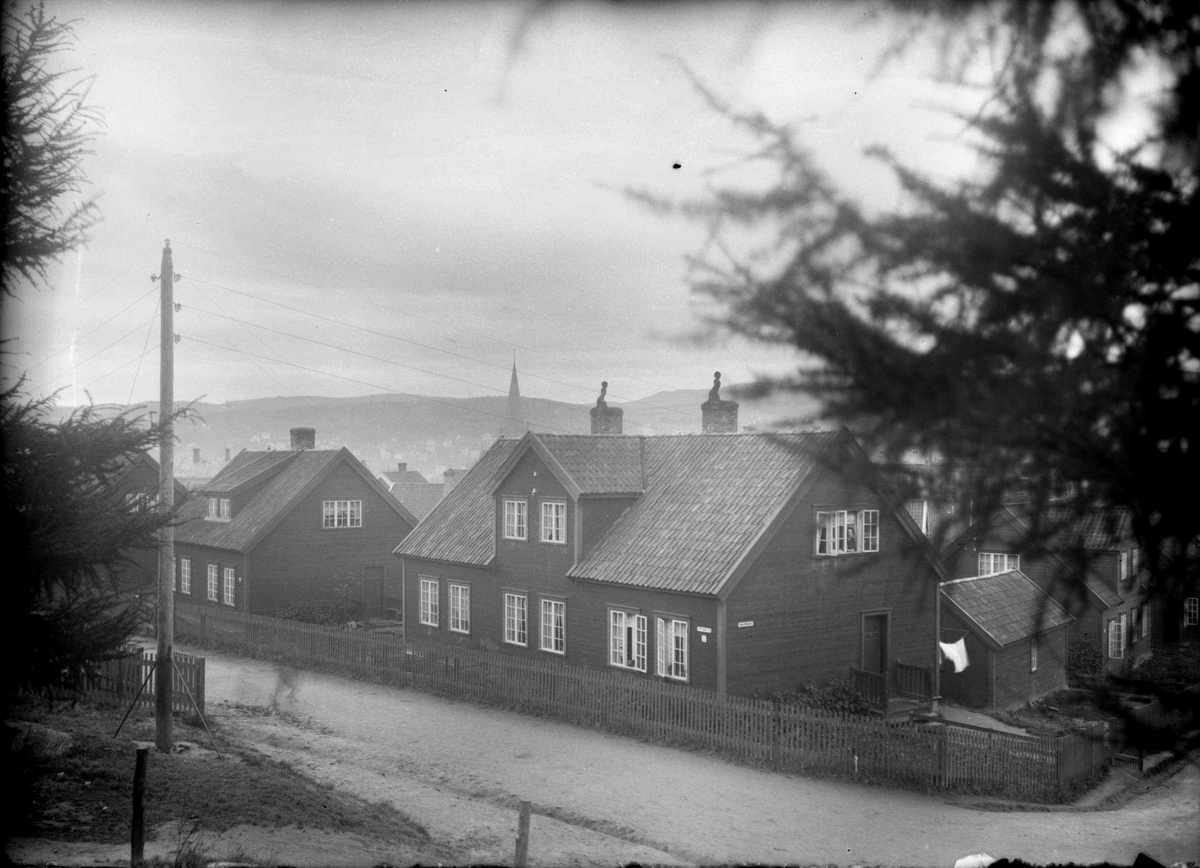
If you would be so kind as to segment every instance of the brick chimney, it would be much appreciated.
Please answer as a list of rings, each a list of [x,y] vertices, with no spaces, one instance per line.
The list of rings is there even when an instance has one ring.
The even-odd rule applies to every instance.
[[[447,468],[443,474],[443,496],[448,493],[457,485],[461,478],[459,469]]]
[[[405,473],[407,470],[407,462],[399,462],[397,466],[397,473]]]
[[[738,429],[738,402],[729,400],[723,400],[719,397],[720,379],[720,371],[714,373],[714,382],[709,394],[708,400],[701,405],[702,415],[702,434],[714,434],[737,433]]]
[[[591,419],[591,435],[619,435],[623,433],[623,409],[608,406],[605,399],[608,384],[604,380],[601,387],[601,392],[596,404],[590,411]]]
[[[193,463],[200,463],[200,448],[196,447],[193,447]]]
[[[291,450],[315,449],[315,428],[290,428]]]

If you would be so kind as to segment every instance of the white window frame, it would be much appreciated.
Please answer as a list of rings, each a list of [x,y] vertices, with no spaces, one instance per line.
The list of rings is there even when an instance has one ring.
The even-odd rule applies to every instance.
[[[419,577],[419,623],[425,626],[439,627],[439,608],[440,582],[437,578]]]
[[[218,600],[219,586],[219,568],[217,564],[207,564],[207,600],[215,602]]]
[[[1189,627],[1200,625],[1200,597],[1189,597],[1184,600],[1184,608],[1183,627]]]
[[[1126,616],[1123,612],[1121,615],[1109,621],[1108,642],[1108,658],[1113,659],[1120,659],[1124,658],[1126,622]]]
[[[689,680],[690,647],[689,622],[682,619],[660,616],[656,620],[656,641],[657,673],[660,677],[685,682]]]
[[[1020,555],[998,552],[979,552],[977,559],[978,576],[987,576],[1020,569]],[[997,564],[1002,564],[998,569]]]
[[[1030,672],[1036,672],[1038,668],[1038,641],[1037,637],[1031,638],[1030,653]]]
[[[540,606],[540,650],[554,654],[565,655],[566,651],[565,630],[566,625],[565,612],[566,601],[542,598]]]
[[[512,592],[505,592],[504,597],[504,639],[506,643],[524,647],[528,647],[528,595]]]
[[[633,611],[618,609],[609,609],[610,640],[610,665],[623,669],[641,672],[647,672],[648,618]]]
[[[1129,562],[1129,553],[1125,551],[1118,552],[1118,565],[1119,581],[1124,582],[1130,577]]]
[[[229,521],[231,517],[231,508],[230,499],[226,497],[218,497],[210,496],[207,500],[207,505],[206,520],[217,521]]]
[[[1141,604],[1141,614],[1140,618],[1141,622],[1140,638],[1145,639],[1150,635],[1151,629],[1151,604],[1148,600]]]
[[[503,503],[503,525],[502,532],[503,538],[507,540],[524,541],[528,539],[528,504],[526,500],[522,499],[504,498]]]
[[[359,528],[363,526],[362,522],[363,512],[361,500],[324,500],[322,504],[322,529],[338,529]]]
[[[851,554],[871,553],[880,551],[880,528],[879,509],[861,509],[857,510],[822,510],[816,512],[814,543],[814,553],[822,558]]]
[[[470,587],[464,584],[450,583],[449,588],[450,615],[449,628],[451,632],[470,634]]]
[[[561,544],[566,544],[566,521],[567,509],[565,501],[541,501],[540,541],[544,543]]]
[[[180,557],[180,593],[191,595],[191,558],[187,557]]]
[[[236,575],[235,568],[231,567],[223,567],[223,596],[222,600],[225,605],[232,606],[236,606]]]

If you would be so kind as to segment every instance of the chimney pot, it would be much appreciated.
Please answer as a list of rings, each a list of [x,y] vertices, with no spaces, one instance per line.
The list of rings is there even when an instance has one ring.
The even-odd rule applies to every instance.
[[[720,378],[720,372],[715,372],[714,377],[714,382],[709,394],[709,398],[701,405],[702,415],[702,434],[715,434],[738,433],[738,402],[719,398]]]
[[[315,428],[290,428],[291,446],[291,450],[315,449]]]

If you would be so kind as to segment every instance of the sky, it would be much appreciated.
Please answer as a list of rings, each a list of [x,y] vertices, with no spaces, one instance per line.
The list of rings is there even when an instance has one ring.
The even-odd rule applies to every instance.
[[[46,11],[74,23],[77,41],[62,64],[95,78],[91,98],[105,118],[83,167],[104,216],[85,248],[65,256],[44,288],[22,287],[4,305],[5,383],[24,373],[30,395],[56,394],[59,404],[144,402],[159,397],[158,273],[165,239],[170,239],[175,272],[175,399],[216,403],[272,396],[336,397],[391,392],[453,397],[507,394],[514,359],[524,396],[590,404],[604,379],[616,404],[669,389],[708,388],[717,369],[726,385],[787,372],[802,361],[793,350],[725,337],[699,339],[707,306],[688,291],[688,258],[704,245],[703,226],[646,210],[623,192],[632,188],[667,197],[694,198],[755,145],[705,102],[686,70],[732,105],[802,126],[804,140],[831,175],[872,207],[895,207],[900,195],[888,173],[862,153],[870,144],[886,144],[902,158],[948,177],[971,167],[960,126],[942,110],[948,93],[932,83],[933,59],[919,52],[872,75],[901,24],[863,4],[735,3],[620,4],[157,2],[47,0]]]

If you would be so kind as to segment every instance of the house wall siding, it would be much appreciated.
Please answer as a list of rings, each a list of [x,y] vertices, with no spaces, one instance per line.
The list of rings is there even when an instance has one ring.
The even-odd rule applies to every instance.
[[[968,665],[962,672],[955,672],[953,664],[947,661],[941,663],[940,678],[941,695],[947,699],[972,708],[985,708],[992,704],[992,650],[970,630],[965,622],[947,607],[943,606],[941,620],[943,641],[950,642],[962,637],[967,651]]]
[[[247,571],[247,560],[242,553],[184,543],[175,543],[175,567],[174,588],[178,599],[207,606],[226,609],[230,608],[224,601],[224,568],[232,566],[235,570],[235,600],[233,608],[239,611],[247,611],[248,587],[246,579]],[[207,594],[207,568],[210,563],[218,566],[218,580],[217,597],[215,601],[209,600]],[[185,558],[191,559],[191,594],[183,594],[180,588],[181,561]]]

